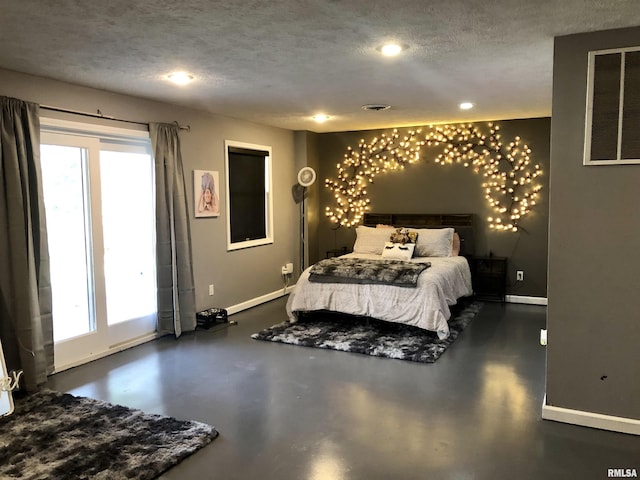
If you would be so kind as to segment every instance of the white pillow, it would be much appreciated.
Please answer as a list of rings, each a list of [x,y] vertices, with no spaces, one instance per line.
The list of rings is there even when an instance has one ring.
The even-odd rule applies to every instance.
[[[382,252],[382,257],[386,259],[403,260],[409,261],[413,255],[415,247],[415,244],[407,243],[405,244],[389,242],[386,242],[384,248]]]
[[[359,253],[382,254],[386,242],[390,241],[390,235],[395,231],[385,228],[377,228],[362,226],[358,226],[356,229],[356,240],[353,249],[353,253]]]
[[[415,256],[420,257],[449,257],[452,253],[454,228],[443,228],[441,229],[419,229],[415,250]]]

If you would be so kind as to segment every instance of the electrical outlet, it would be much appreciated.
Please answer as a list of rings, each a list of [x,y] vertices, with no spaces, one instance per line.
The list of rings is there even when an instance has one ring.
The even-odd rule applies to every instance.
[[[214,295],[214,284],[210,284],[209,287],[209,295],[212,296]]]
[[[286,275],[294,273],[293,272],[293,263],[287,263],[281,267],[281,271],[282,275]]]
[[[516,273],[516,281],[523,281],[524,279],[524,272],[522,270],[518,270]]]

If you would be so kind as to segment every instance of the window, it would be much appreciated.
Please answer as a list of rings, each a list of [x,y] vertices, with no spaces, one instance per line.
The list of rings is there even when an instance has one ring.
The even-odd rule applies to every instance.
[[[271,147],[231,141],[225,141],[227,197],[227,250],[233,250],[273,243],[273,228],[271,182]]]
[[[589,52],[587,112],[584,165],[635,164],[640,163],[640,136],[636,135],[640,129],[640,47],[632,48]]]
[[[51,278],[56,371],[81,363],[110,350],[115,346],[154,333],[156,324],[155,216],[154,170],[148,133],[51,120],[42,118],[41,157],[43,192],[47,223]]]

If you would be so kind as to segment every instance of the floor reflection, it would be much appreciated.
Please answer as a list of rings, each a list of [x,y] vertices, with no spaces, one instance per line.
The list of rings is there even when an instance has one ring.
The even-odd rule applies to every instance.
[[[353,440],[360,443],[368,449],[371,455],[378,457],[388,456],[390,462],[397,462],[397,458],[402,458],[407,464],[424,462],[426,456],[432,468],[446,469],[454,465],[455,459],[451,452],[451,446],[456,444],[458,434],[446,417],[421,405],[411,407],[399,404],[396,399],[391,398],[387,399],[357,384],[344,384],[338,397],[331,399],[339,404],[334,407],[342,410],[344,415],[348,417],[348,423],[352,429]]]
[[[487,361],[478,372],[478,388],[476,400],[473,405],[478,439],[483,442],[510,441],[516,444],[520,442],[526,430],[532,427],[532,422],[536,417],[536,412],[541,409],[541,404],[536,404],[537,392],[531,392],[529,387],[519,374],[515,365],[504,363]]]
[[[347,474],[348,472],[344,462],[339,452],[340,447],[330,440],[325,440],[320,445],[317,452],[311,462],[308,480],[342,480],[348,478]]]

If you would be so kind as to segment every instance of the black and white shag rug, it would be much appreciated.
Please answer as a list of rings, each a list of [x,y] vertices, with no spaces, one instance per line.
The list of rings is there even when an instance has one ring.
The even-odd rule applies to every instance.
[[[327,312],[316,312],[305,315],[295,323],[285,322],[273,326],[252,335],[253,339],[336,350],[424,363],[434,363],[441,355],[456,339],[460,333],[478,313],[482,304],[475,301],[463,307],[449,319],[450,336],[444,340],[440,340],[435,332],[431,332],[412,326]]]
[[[142,480],[155,478],[217,437],[218,433],[214,427],[199,422],[178,420],[167,416],[146,414],[140,411],[96,400],[48,390],[16,399],[14,413],[0,419],[0,478],[29,480],[52,479],[60,480],[71,479],[131,479]]]

